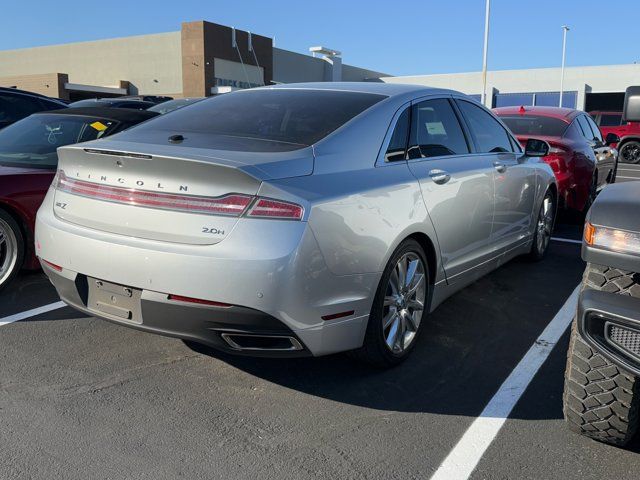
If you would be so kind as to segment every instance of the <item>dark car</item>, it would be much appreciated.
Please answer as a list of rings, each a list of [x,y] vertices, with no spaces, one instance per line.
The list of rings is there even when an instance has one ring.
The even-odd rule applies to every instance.
[[[17,89],[0,87],[0,129],[5,127],[34,113],[42,111],[61,109],[67,106],[59,101],[42,95]]]
[[[74,102],[69,105],[71,107],[85,107],[89,108],[102,107],[116,108],[138,110],[145,110],[157,104],[156,103],[147,101],[131,99],[111,98],[103,98],[99,99],[87,99]]]
[[[102,138],[118,132],[158,115],[154,112],[107,108],[68,108],[33,114],[0,131],[0,290],[4,287],[21,268],[36,269],[39,265],[33,251],[33,232],[36,213],[55,175],[58,161],[56,149],[61,146]]]
[[[155,104],[159,104],[168,101],[173,100],[173,97],[168,96],[146,95],[125,95],[127,96],[117,97],[120,99],[126,99],[139,100],[151,102]]]
[[[596,200],[587,214],[582,247],[582,257],[587,263],[578,300],[578,306],[572,329],[565,376],[565,387],[563,399],[565,419],[572,430],[600,441],[621,446],[627,445],[633,438],[640,424],[640,216],[640,182],[629,182],[606,188]],[[640,87],[628,87],[625,99],[625,120],[635,122],[640,121]]]
[[[194,98],[184,98],[171,100],[157,104],[149,108],[149,111],[153,111],[157,112],[161,114],[165,114],[178,109],[186,106],[195,103],[204,99],[204,97],[196,97]]]
[[[620,139],[615,135],[609,135],[605,140],[597,125],[590,116],[579,110],[555,107],[521,107],[498,107],[493,111],[503,120],[523,145],[532,137],[546,140],[551,147],[548,155],[543,160],[552,167],[557,179],[561,206],[569,209],[586,212],[600,190],[606,185],[615,181],[617,166],[617,152],[610,146]]]

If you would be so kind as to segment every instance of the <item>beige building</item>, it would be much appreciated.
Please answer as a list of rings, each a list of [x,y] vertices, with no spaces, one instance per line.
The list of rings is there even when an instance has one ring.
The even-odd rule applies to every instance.
[[[278,83],[339,80],[360,81],[388,75],[383,73],[343,64],[338,56],[313,57],[273,47],[272,38],[204,21],[182,23],[181,31],[22,49],[0,51],[0,86],[15,87],[55,97],[74,100],[86,98],[126,95],[168,95],[176,98],[183,97],[206,96],[233,89]]]

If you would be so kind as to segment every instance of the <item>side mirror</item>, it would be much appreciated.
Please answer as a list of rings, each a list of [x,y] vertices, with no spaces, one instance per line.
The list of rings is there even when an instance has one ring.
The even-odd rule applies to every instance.
[[[525,155],[529,157],[543,157],[548,155],[550,149],[549,145],[546,141],[532,138],[527,140],[525,148]]]
[[[626,89],[624,101],[623,114],[623,120],[629,122],[640,122],[640,86],[631,86]]]
[[[619,143],[620,141],[620,137],[616,134],[612,132],[610,132],[606,135],[605,140],[605,144],[608,146]]]

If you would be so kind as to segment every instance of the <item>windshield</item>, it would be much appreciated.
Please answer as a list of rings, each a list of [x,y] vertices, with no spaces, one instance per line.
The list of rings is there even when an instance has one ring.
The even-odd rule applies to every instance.
[[[54,168],[57,164],[56,149],[61,146],[97,139],[109,133],[115,126],[116,122],[106,120],[95,117],[78,116],[59,114],[35,114],[0,130],[0,165],[31,167],[36,168]]]
[[[386,97],[382,95],[346,91],[299,89],[258,89],[224,94],[193,104],[134,128],[124,135],[136,136],[142,132],[196,133],[205,134],[207,144],[202,147],[236,150],[250,148],[254,151],[283,151],[299,149],[314,144],[357,115]]]
[[[552,117],[528,115],[519,115],[517,116],[500,116],[501,120],[506,124],[515,135],[524,136],[552,136],[561,137],[569,125],[562,120]]]

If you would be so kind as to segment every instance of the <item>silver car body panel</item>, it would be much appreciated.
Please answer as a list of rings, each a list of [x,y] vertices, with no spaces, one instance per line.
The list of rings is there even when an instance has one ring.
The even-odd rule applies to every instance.
[[[384,153],[398,116],[413,101],[426,98],[467,98],[455,92],[414,86],[365,83],[277,85],[273,88],[352,90],[389,95],[312,146],[288,152],[262,153],[222,151],[167,144],[166,131],[132,142],[121,142],[118,136],[59,149],[60,167],[70,177],[110,185],[174,193],[214,196],[236,192],[294,202],[304,207],[303,221],[226,217],[175,212],[107,202],[61,192],[51,188],[37,216],[36,250],[39,257],[62,267],[69,280],[85,276],[142,289],[142,298],[165,302],[169,294],[239,305],[266,313],[286,325],[313,355],[322,355],[360,347],[382,271],[396,247],[409,236],[417,238],[428,252],[431,276],[431,310],[457,290],[530,248],[537,213],[546,191],[556,183],[549,165],[520,153],[475,154],[393,162],[385,162]],[[441,186],[433,181],[428,172],[445,166],[452,180]],[[61,298],[81,310],[97,315],[60,286]],[[339,312],[353,312],[346,317],[328,321],[321,318]],[[498,173],[493,162],[503,162],[507,170]],[[207,225],[219,232],[213,235],[201,233]],[[148,155],[151,159],[137,158],[128,154]]]

